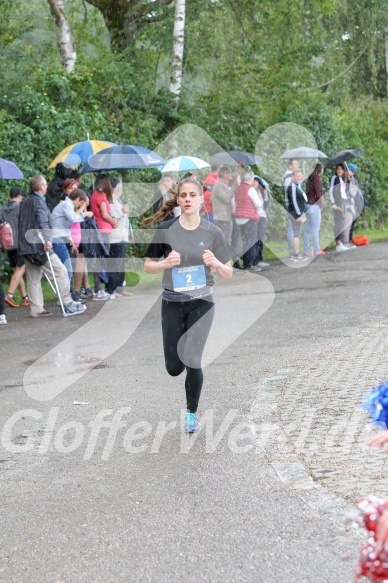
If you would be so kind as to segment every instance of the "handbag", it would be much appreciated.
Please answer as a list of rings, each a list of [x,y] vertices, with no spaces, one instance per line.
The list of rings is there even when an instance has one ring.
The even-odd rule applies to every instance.
[[[5,250],[9,250],[14,246],[13,233],[10,223],[5,222],[0,225],[0,246]]]
[[[44,265],[47,261],[47,257],[46,253],[42,252],[42,253],[27,254],[23,257],[28,260],[31,264],[35,265],[40,266]]]

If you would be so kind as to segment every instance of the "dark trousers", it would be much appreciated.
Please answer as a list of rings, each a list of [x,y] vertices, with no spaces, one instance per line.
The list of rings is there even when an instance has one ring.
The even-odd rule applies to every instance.
[[[255,254],[255,245],[258,238],[258,221],[248,220],[247,222],[240,226],[241,235],[244,254],[242,255],[243,263],[243,267],[252,267]]]
[[[255,245],[255,254],[253,262],[257,265],[258,263],[263,262],[263,250],[267,225],[267,217],[261,217],[258,224],[258,239]]]
[[[0,278],[0,315],[3,315],[5,312],[5,294],[3,286],[1,282],[1,276]],[[0,277],[1,275],[2,255],[1,250],[0,249]]]
[[[162,300],[162,328],[166,371],[172,376],[179,376],[186,368],[186,377],[185,384],[187,408],[190,412],[196,413],[203,383],[203,374],[201,366],[202,356],[214,317],[214,302],[200,299],[186,302],[173,302]]]
[[[97,263],[98,267],[98,271],[93,271],[94,275],[95,293],[99,292],[102,288],[102,282],[108,282],[108,274],[106,273],[107,265],[107,258],[103,257],[99,257]],[[110,251],[110,242],[109,244],[110,234],[108,233],[101,233],[101,236],[108,251]]]
[[[122,283],[124,279],[125,273],[125,242],[119,243],[112,243],[110,246],[110,256],[107,262],[108,270],[108,281],[106,289],[108,293],[112,294]]]

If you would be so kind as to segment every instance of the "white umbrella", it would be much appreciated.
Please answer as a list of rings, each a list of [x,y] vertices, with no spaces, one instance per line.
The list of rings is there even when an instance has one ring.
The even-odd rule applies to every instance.
[[[159,167],[159,169],[162,173],[167,172],[175,172],[191,170],[196,170],[211,166],[206,162],[196,157],[186,156],[179,156],[168,160],[164,165]]]
[[[281,159],[290,159],[295,158],[299,159],[318,158],[327,158],[327,155],[321,151],[313,148],[307,147],[299,147],[294,149],[287,151],[281,155]]]

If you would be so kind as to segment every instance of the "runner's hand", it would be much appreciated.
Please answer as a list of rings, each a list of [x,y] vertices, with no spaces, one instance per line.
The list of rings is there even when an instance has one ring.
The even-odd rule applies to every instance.
[[[173,250],[172,250],[168,256],[164,261],[164,264],[166,268],[172,268],[181,264],[181,257],[179,253]]]
[[[219,262],[212,252],[210,250],[206,250],[203,254],[203,260],[205,265],[209,267],[213,267],[216,268],[219,264]]]
[[[387,446],[388,438],[388,430],[385,430],[380,432],[372,438],[370,440],[368,443],[372,446],[377,447],[381,447],[386,450],[388,450],[388,444]]]

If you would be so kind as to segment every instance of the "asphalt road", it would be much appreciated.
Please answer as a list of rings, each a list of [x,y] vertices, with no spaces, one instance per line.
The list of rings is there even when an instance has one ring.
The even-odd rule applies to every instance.
[[[90,304],[86,315],[63,320],[60,316],[37,320],[29,319],[27,309],[8,310],[9,325],[0,330],[1,358],[0,425],[2,429],[0,457],[1,499],[0,580],[8,583],[181,582],[339,583],[351,582],[360,544],[359,535],[345,532],[340,522],[306,503],[302,497],[281,481],[251,430],[251,404],[260,399],[263,382],[289,365],[302,367],[313,358],[325,358],[324,346],[336,338],[347,338],[353,329],[368,327],[385,317],[388,245],[379,244],[343,254],[332,253],[302,269],[292,269],[278,262],[259,275],[237,272],[232,282],[217,286],[217,318],[206,358],[205,381],[199,414],[209,418],[204,431],[195,438],[182,435],[180,420],[184,403],[183,378],[170,378],[164,370],[160,325],[160,303],[155,289],[139,290],[134,298],[119,300],[105,306]],[[214,433],[221,427],[220,442],[215,444],[209,423],[214,419]],[[110,425],[96,430],[98,418]]]

